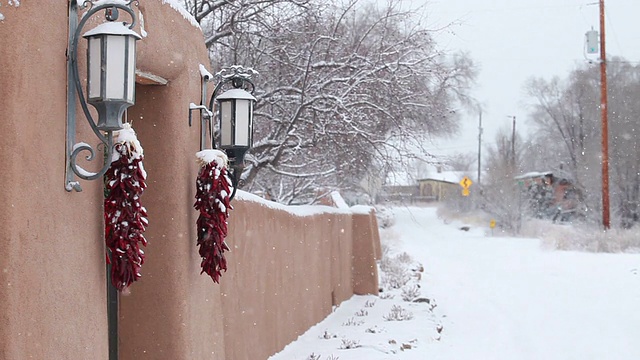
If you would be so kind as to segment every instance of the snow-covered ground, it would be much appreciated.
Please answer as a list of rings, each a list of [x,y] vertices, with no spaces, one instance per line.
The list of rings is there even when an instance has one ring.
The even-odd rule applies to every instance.
[[[386,262],[380,265],[388,272],[381,272],[381,284],[386,290],[379,296],[356,296],[340,305],[329,317],[312,328],[281,352],[271,357],[272,360],[301,360],[454,359],[458,360],[517,359],[599,359],[640,359],[640,254],[602,254],[554,251],[542,248],[536,239],[492,237],[488,229],[470,227],[469,231],[460,230],[461,224],[446,224],[436,216],[436,208],[395,208],[396,225],[381,232],[383,246],[389,249]],[[411,290],[419,289],[421,302],[410,302],[402,300],[404,288],[404,298],[411,298]],[[389,289],[389,280],[408,282],[400,289]],[[411,317],[401,321],[388,321],[394,318]],[[404,279],[399,268],[407,270]],[[410,254],[411,260],[403,252]]]

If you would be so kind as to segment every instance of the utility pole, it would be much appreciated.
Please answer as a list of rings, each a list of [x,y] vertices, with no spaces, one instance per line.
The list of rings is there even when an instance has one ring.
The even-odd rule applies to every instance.
[[[608,106],[606,62],[605,33],[605,7],[604,0],[600,0],[600,64],[601,86],[601,103],[602,135],[602,189],[603,219],[603,226],[606,231],[610,228],[609,179],[608,136]]]
[[[483,132],[482,125],[482,110],[480,107],[479,112],[479,125],[478,146],[478,161],[477,178],[478,186],[480,186],[481,182],[481,155],[482,133]]]

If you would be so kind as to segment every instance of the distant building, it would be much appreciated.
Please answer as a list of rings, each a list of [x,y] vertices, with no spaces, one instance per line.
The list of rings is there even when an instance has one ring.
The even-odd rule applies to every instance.
[[[439,168],[438,171],[416,180],[409,180],[414,184],[390,185],[384,185],[380,194],[377,198],[377,202],[401,202],[405,203],[428,202],[436,202],[443,201],[455,195],[460,195],[462,191],[460,183],[466,175],[475,185],[470,186],[471,191],[478,187],[476,182],[477,177],[473,172],[465,171],[441,171]]]
[[[443,201],[445,200],[454,194],[459,194],[462,189],[460,183],[460,181],[466,176],[474,182],[476,182],[477,178],[467,171],[440,171],[417,181],[419,190],[418,196],[424,200],[433,201]]]
[[[411,203],[415,202],[419,193],[419,189],[417,185],[384,185],[380,194],[376,198],[376,202],[380,203],[383,202],[392,202]]]
[[[580,202],[581,193],[579,189],[574,185],[572,181],[563,176],[557,175],[550,171],[544,172],[531,172],[515,177],[522,189],[530,201],[531,207],[537,217],[542,218],[551,218],[554,220],[568,220],[573,216]]]

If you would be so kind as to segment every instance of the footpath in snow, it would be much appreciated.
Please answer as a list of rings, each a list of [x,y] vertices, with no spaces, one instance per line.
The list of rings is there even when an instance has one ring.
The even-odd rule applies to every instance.
[[[556,251],[541,248],[539,240],[491,236],[488,229],[471,227],[469,231],[459,230],[461,224],[446,224],[436,216],[436,208],[393,208],[395,225],[381,232],[383,248],[389,249],[381,266],[381,286],[384,290],[380,296],[356,296],[340,305],[331,315],[270,359],[274,360],[447,359],[463,360],[506,359],[559,359],[599,359],[632,360],[640,359],[640,254],[602,254]]]

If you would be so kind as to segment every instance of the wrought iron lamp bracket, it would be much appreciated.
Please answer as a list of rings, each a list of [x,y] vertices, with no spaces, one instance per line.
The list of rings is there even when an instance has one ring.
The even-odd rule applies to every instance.
[[[213,121],[216,110],[214,108],[215,100],[224,88],[230,85],[234,88],[242,89],[252,94],[255,90],[255,86],[250,77],[258,72],[253,69],[237,65],[226,68],[224,68],[213,76],[209,72],[201,70],[202,83],[201,94],[201,104],[197,105],[191,102],[189,109],[189,126],[192,126],[192,112],[199,109],[201,120],[201,129],[200,150],[204,150],[207,146],[207,135],[210,139],[209,148],[216,149],[216,146]],[[240,164],[231,164],[228,174],[231,180],[233,189],[229,199],[232,200],[236,194],[236,190],[240,182],[239,175],[242,171],[243,166]],[[207,106],[206,105],[207,83],[215,78],[218,81]]]
[[[83,1],[69,0],[69,34],[67,54],[67,115],[66,138],[66,160],[65,189],[70,192],[74,190],[78,192],[82,191],[79,181],[75,177],[86,180],[94,180],[102,177],[108,169],[113,152],[113,131],[102,131],[98,129],[97,124],[90,112],[82,88],[78,67],[78,43],[82,31],[87,21],[100,11],[104,10],[105,19],[109,21],[117,21],[120,9],[128,13],[132,20],[131,24],[122,22],[131,29],[136,25],[136,15],[130,4],[140,5],[137,0],[125,2],[120,1],[106,2],[99,0],[87,0]],[[84,142],[76,142],[76,96],[77,96],[86,119],[96,137],[105,148],[105,160],[101,169],[96,172],[86,170],[77,164],[77,157],[84,151],[88,152],[85,160],[90,161],[95,157],[95,151],[92,146]],[[78,23],[78,9],[88,9],[82,16]]]
[[[207,84],[212,78],[211,74],[205,69],[203,65],[200,65],[201,81],[201,101],[199,106],[194,103],[190,103],[189,110],[189,126],[192,127],[192,113],[195,109],[200,111],[201,126],[200,129],[200,151],[204,150],[206,145],[207,127],[212,130],[212,126],[211,122],[213,118],[213,113],[205,106],[206,101],[207,91]]]

